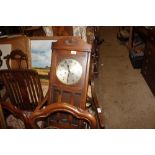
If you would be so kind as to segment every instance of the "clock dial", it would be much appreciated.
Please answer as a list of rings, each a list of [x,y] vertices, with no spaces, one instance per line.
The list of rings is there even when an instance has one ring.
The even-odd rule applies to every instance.
[[[82,75],[82,67],[81,65],[77,60],[73,59],[65,59],[61,61],[58,65],[56,71],[56,75],[59,80],[63,83],[69,85],[71,85],[77,83],[80,79]]]

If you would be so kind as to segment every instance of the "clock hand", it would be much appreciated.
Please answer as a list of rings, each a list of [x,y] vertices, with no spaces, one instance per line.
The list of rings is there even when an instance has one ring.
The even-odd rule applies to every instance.
[[[68,70],[70,73],[70,68],[68,64],[67,65]]]
[[[69,76],[70,72],[70,68],[68,64],[67,65],[68,70],[67,83],[68,83]]]

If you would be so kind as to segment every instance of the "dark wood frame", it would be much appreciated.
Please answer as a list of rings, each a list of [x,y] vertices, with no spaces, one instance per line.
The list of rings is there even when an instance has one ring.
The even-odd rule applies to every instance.
[[[47,117],[51,114],[57,112],[65,112],[70,114],[79,119],[84,120],[89,123],[89,124],[91,128],[95,128],[97,127],[97,123],[95,117],[88,112],[74,106],[67,103],[56,103],[48,105],[45,109],[40,109],[42,110],[37,111],[31,115],[29,120],[32,127],[33,128],[39,128],[38,124],[37,126],[37,121],[42,120],[42,119]],[[62,127],[65,128],[65,126]]]

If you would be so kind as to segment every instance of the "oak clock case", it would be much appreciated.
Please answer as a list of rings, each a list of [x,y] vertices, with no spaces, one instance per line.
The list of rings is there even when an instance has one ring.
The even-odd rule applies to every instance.
[[[91,49],[91,45],[86,43],[82,40],[78,38],[73,37],[69,38],[67,37],[63,37],[65,38],[61,39],[57,42],[52,44],[52,63],[51,61],[52,66],[50,74],[50,78],[49,99],[49,104],[57,102],[65,102],[85,110],[86,106],[86,102],[88,83],[89,75],[90,59]],[[70,117],[66,119],[68,119],[72,120]]]

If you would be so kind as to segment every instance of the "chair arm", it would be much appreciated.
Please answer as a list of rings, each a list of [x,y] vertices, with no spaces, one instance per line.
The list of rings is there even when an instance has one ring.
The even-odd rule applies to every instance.
[[[27,116],[26,113],[15,106],[10,102],[2,102],[0,103],[2,107],[3,108],[7,110],[12,113],[15,117],[21,119],[24,123],[26,128],[30,128],[29,121]]]
[[[37,120],[48,117],[51,114],[55,112],[66,112],[73,115],[74,116],[79,119],[85,120],[90,123],[91,128],[96,128],[97,125],[96,120],[94,116],[88,112],[74,106],[67,103],[60,103],[56,102],[58,103],[49,104],[46,108],[33,112],[32,115],[31,115],[29,120],[32,127],[33,128],[39,128],[39,127],[36,122],[36,120]]]
[[[6,91],[3,96],[2,96],[0,100],[2,101],[2,102],[7,100],[8,96],[8,93]]]
[[[46,94],[46,95],[42,101],[38,103],[37,107],[35,108],[34,112],[39,110],[40,109],[44,106],[46,105],[48,98],[48,90]]]

